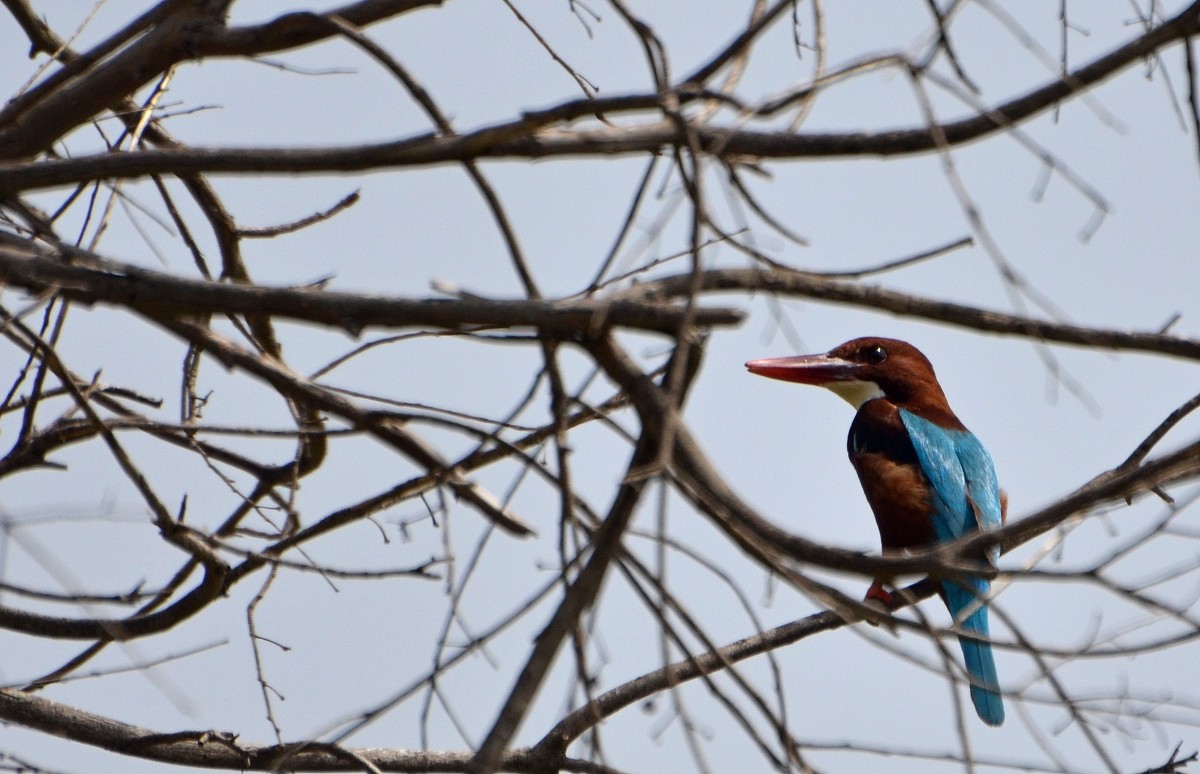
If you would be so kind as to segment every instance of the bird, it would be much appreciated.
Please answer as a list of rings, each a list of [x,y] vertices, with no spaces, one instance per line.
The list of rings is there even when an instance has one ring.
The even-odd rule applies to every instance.
[[[1007,501],[998,485],[993,460],[981,442],[953,413],[928,358],[908,342],[880,337],[854,338],[824,354],[750,360],[745,367],[753,374],[789,382],[826,387],[857,409],[848,433],[847,450],[877,524],[884,554],[899,553],[951,541],[968,534],[996,529],[1004,522]],[[987,578],[977,576],[937,579],[939,592],[956,623],[974,707],[984,724],[999,726],[1004,722],[1004,709],[989,635],[987,597],[991,586]],[[893,608],[894,601],[880,579],[874,579],[865,598]],[[999,545],[992,545],[983,558],[994,567],[999,558]]]

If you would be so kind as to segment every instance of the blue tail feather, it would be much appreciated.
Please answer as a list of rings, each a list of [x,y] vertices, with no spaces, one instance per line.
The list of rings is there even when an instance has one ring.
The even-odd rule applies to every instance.
[[[972,701],[980,718],[989,725],[998,726],[1002,724],[1005,716],[991,644],[987,642],[960,636],[959,640],[966,669],[971,681],[970,690]],[[943,583],[947,605],[960,629],[987,638],[989,634],[987,607],[977,602],[988,592],[989,584],[986,580],[973,578],[968,582],[969,587],[948,581]],[[969,609],[974,609],[964,620],[958,621],[959,615]]]

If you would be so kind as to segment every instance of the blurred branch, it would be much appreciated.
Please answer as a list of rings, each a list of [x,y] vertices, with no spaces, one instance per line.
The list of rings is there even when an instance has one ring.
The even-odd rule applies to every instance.
[[[216,562],[205,562],[202,582],[168,606],[158,611],[119,619],[82,618],[74,619],[41,615],[0,606],[0,628],[29,635],[53,639],[95,640],[102,642],[132,640],[168,630],[198,613],[225,593],[227,566]]]

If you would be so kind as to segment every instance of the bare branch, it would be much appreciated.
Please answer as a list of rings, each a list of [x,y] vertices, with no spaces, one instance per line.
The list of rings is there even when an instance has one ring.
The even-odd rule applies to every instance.
[[[185,279],[77,253],[86,263],[68,264],[0,241],[0,277],[8,284],[24,287],[34,292],[51,289],[84,303],[109,303],[156,315],[183,316],[200,313],[246,314],[261,313],[326,324],[357,334],[367,326],[448,328],[457,330],[487,328],[535,328],[550,336],[591,337],[613,326],[668,333],[678,330],[684,312],[672,305],[593,301],[502,301],[475,297],[455,299],[403,299],[316,290],[237,285]],[[739,323],[742,314],[728,308],[696,311],[695,324],[705,326]]]

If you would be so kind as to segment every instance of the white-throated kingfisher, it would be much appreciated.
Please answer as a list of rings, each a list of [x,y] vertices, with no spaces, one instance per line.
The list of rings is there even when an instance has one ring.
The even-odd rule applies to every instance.
[[[779,380],[825,387],[858,409],[848,434],[847,451],[876,520],[885,554],[926,547],[1001,526],[1005,511],[992,460],[982,444],[953,413],[928,359],[912,345],[899,340],[873,337],[854,339],[824,354],[754,360],[745,364],[749,372]],[[990,585],[985,577],[940,580],[940,592],[956,623],[975,709],[984,722],[995,727],[1003,723],[1004,711],[990,642],[986,601]],[[893,599],[876,578],[866,597],[892,607]],[[987,551],[987,560],[994,565],[1000,556],[998,545]]]

